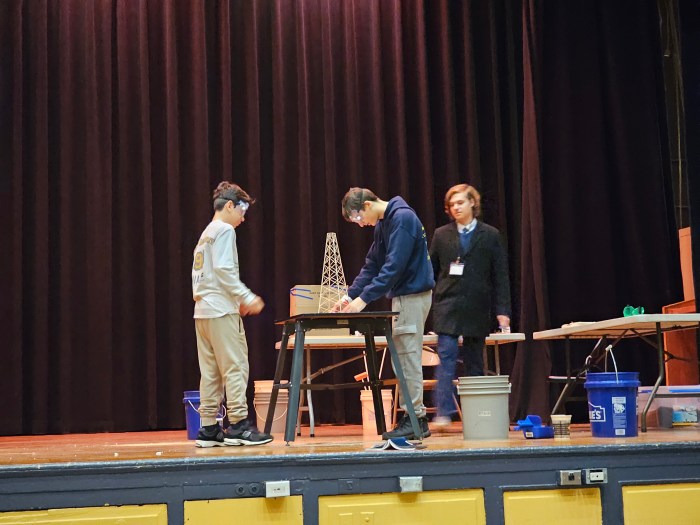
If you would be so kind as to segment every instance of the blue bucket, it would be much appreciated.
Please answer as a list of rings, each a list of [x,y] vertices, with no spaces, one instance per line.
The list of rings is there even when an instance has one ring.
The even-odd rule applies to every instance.
[[[200,393],[197,389],[196,391],[184,391],[184,396],[183,401],[185,409],[185,413],[187,434],[187,439],[192,440],[196,440],[201,423],[200,415],[198,410],[200,405]],[[217,415],[217,420],[221,423],[226,413],[224,406],[222,405]]]
[[[197,436],[201,421],[200,416],[198,411],[200,403],[200,394],[198,390],[196,391],[184,391],[184,396],[183,401],[185,408],[185,412],[187,435],[187,439],[191,440],[195,440]]]
[[[589,413],[592,435],[596,437],[637,437],[637,428],[636,401],[639,384],[638,372],[607,372],[605,373],[588,373],[584,387],[587,391]]]

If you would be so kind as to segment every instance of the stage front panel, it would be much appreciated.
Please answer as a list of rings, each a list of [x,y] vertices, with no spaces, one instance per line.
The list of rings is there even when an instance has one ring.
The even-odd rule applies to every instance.
[[[185,524],[228,523],[232,520],[236,523],[249,523],[259,525],[274,525],[278,524],[293,525],[303,525],[302,496],[292,496],[291,497],[265,498],[233,499],[190,501],[185,501],[184,506]]]
[[[585,489],[565,489],[522,491],[511,491],[503,493],[504,503],[505,525],[534,525],[566,523],[572,525],[599,525],[603,522],[600,492],[597,488],[589,488]]]
[[[78,523],[82,525],[168,525],[167,505],[129,505],[127,506],[53,509],[38,511],[5,512],[0,514],[0,525],[72,525]]]
[[[365,494],[329,496],[319,497],[319,525],[339,525],[351,523],[421,523],[421,525],[443,525],[447,523],[467,523],[475,525],[485,525],[486,519],[483,491],[479,489],[454,490],[406,493]]]
[[[651,523],[667,523],[675,525],[697,525],[700,521],[700,483],[683,483],[681,484],[674,484],[629,486],[623,487],[624,521],[625,525],[635,525]]]

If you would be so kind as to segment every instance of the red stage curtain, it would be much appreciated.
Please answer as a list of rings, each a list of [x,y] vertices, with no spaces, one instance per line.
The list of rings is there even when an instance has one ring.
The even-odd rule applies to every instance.
[[[484,219],[503,231],[509,247],[516,328],[530,331],[552,322],[616,313],[626,300],[652,307],[672,302],[680,286],[671,264],[648,262],[673,248],[665,208],[670,201],[661,189],[661,143],[648,140],[664,126],[662,109],[653,103],[654,69],[660,62],[654,6],[593,2],[579,9],[608,24],[573,41],[564,29],[579,16],[547,2],[543,26],[536,26],[542,63],[522,52],[523,8],[520,1],[280,0],[233,1],[169,0],[19,0],[0,3],[0,203],[3,255],[0,259],[0,355],[6,404],[0,414],[0,435],[159,429],[183,427],[182,391],[199,387],[189,277],[192,249],[211,216],[210,194],[221,178],[236,181],[258,199],[238,233],[243,280],[268,303],[261,317],[247,319],[252,379],[272,378],[275,358],[273,320],[286,316],[290,286],[320,281],[326,231],[337,231],[347,279],[351,280],[362,265],[372,234],[342,221],[339,200],[350,185],[369,186],[385,199],[400,194],[417,210],[429,234],[448,220],[441,209],[444,192],[456,182],[470,181],[483,192]],[[522,347],[514,358],[515,413],[547,405],[546,392],[536,384],[549,367],[549,357]],[[352,396],[337,392],[317,398],[325,422],[359,422],[360,402]],[[591,71],[591,64],[576,54],[560,65],[556,57],[588,45],[606,67],[589,85],[576,75]],[[587,290],[573,311],[564,308],[582,287],[558,269],[585,261]],[[605,127],[580,127],[577,119],[605,115]],[[540,76],[542,103],[523,95]],[[602,258],[615,257],[615,266],[589,264],[598,245]],[[351,367],[333,372],[336,381],[358,372]],[[595,287],[593,276],[614,270],[614,277],[602,275],[605,287]],[[585,216],[605,238],[588,236]],[[327,354],[316,359],[320,366],[343,357]],[[625,272],[622,260],[634,261],[640,270]],[[615,231],[626,239],[610,251]],[[632,38],[614,37],[618,23]],[[568,127],[587,131],[583,137],[569,133]],[[560,180],[569,181],[567,191],[555,189]],[[607,192],[600,216],[599,192]],[[603,184],[584,184],[589,176]]]

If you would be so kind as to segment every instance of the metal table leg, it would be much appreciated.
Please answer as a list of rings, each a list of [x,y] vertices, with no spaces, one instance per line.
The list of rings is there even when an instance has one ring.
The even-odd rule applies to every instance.
[[[647,415],[661,383],[665,379],[664,351],[663,338],[660,326],[660,323],[656,323],[657,343],[658,361],[659,373],[656,381],[647,401],[641,417],[641,432],[647,432]]]
[[[281,377],[286,359],[287,347],[289,335],[288,325],[284,325],[283,328],[281,344],[277,359],[277,361],[268,411],[264,428],[264,433],[270,433],[274,418],[275,409],[276,407]]]
[[[372,393],[375,412],[376,427],[379,434],[385,433],[386,429],[383,407],[381,387],[379,377],[376,350],[374,340],[374,333],[369,325],[365,332],[365,346],[366,366],[368,375],[368,379]]]
[[[565,343],[565,349],[566,371],[567,381],[558,398],[552,410],[551,414],[557,414],[560,408],[564,406],[567,399],[568,399],[570,391],[576,386],[576,378],[572,376],[571,369],[570,346],[570,338],[566,336]]]
[[[315,437],[315,419],[313,406],[312,393],[311,389],[306,389],[306,403],[309,416],[310,437]],[[306,368],[306,376],[304,381],[307,385],[311,383],[312,378],[311,367],[311,354],[310,347],[305,346]],[[302,392],[301,400],[301,404],[298,418],[297,435],[301,437],[301,409],[303,406],[303,394]]]
[[[496,371],[496,375],[500,375],[500,368],[499,347],[499,342],[495,340],[494,349],[494,355]]]
[[[302,367],[304,347],[304,332],[301,321],[295,321],[295,342],[292,359],[292,365],[290,374],[289,387],[288,409],[286,418],[285,433],[285,440],[288,444],[293,441],[295,436],[296,422],[298,414],[300,397],[300,386],[302,377]]]

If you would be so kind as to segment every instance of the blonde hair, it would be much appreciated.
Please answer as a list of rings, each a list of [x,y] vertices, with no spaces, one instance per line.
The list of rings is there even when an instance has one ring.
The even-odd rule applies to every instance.
[[[481,213],[481,206],[480,202],[481,198],[479,192],[474,187],[464,183],[451,187],[447,192],[444,201],[444,209],[446,214],[452,219],[452,215],[450,211],[450,200],[456,193],[465,193],[468,200],[474,201],[473,212],[474,217],[479,217]]]

